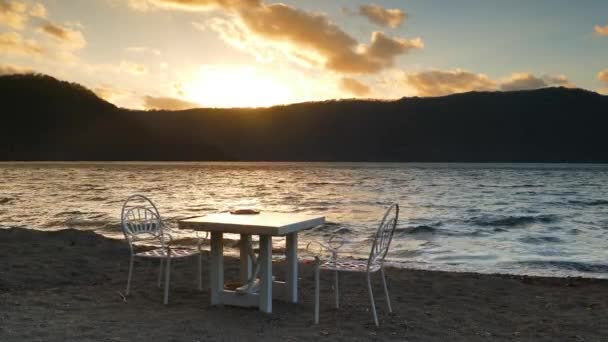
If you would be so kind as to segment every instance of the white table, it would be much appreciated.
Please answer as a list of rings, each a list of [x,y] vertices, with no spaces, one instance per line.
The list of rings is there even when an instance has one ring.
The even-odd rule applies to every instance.
[[[211,232],[210,269],[210,277],[211,305],[225,304],[239,306],[258,306],[261,311],[268,313],[272,313],[272,299],[282,297],[296,304],[298,300],[298,259],[297,255],[298,243],[297,235],[299,231],[311,228],[325,223],[325,217],[280,213],[262,212],[258,214],[242,215],[236,215],[228,213],[221,213],[182,220],[178,222],[179,229],[186,229]],[[260,264],[260,287],[258,293],[239,293],[224,289],[223,254],[223,233],[231,233],[240,234],[240,277],[242,282],[249,280],[252,273],[252,261],[249,255],[251,235],[259,235],[259,255],[257,259]],[[286,236],[286,248],[287,276],[285,282],[273,281],[272,272],[272,236]]]

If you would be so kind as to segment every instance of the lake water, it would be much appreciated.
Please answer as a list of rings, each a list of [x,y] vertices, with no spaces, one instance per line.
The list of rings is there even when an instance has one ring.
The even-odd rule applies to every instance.
[[[441,270],[562,276],[608,277],[608,165],[512,164],[321,163],[0,163],[0,227],[18,226],[39,229],[56,229],[68,227],[94,231],[113,237],[121,237],[119,218],[122,202],[133,193],[145,194],[155,201],[169,225],[176,226],[176,219],[236,208],[255,208],[265,211],[325,215],[328,225],[301,234],[301,248],[310,240],[325,240],[336,234],[351,242],[344,248],[346,254],[364,258],[369,248],[367,244],[387,206],[397,201],[401,208],[400,220],[388,258],[397,266]]]

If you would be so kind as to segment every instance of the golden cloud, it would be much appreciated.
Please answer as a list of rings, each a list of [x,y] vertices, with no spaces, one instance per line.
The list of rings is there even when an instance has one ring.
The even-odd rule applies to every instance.
[[[44,5],[40,3],[34,3],[36,4],[32,5],[29,11],[29,15],[33,17],[41,18],[42,19],[46,19],[47,17],[47,11]]]
[[[254,34],[266,39],[288,43],[294,46],[298,51],[312,50],[321,58],[326,69],[343,73],[375,73],[393,65],[396,57],[406,53],[415,48],[423,48],[421,38],[410,40],[389,37],[380,32],[373,32],[370,46],[361,46],[356,40],[330,21],[324,14],[306,12],[283,4],[271,4],[240,12],[240,17],[247,29]]]
[[[569,87],[573,86],[565,75],[546,75],[541,77],[537,77],[530,73],[523,72],[525,73],[514,73],[506,80],[501,83],[500,89],[504,91],[525,90],[529,90],[542,88],[552,86],[562,86]]]
[[[496,89],[496,83],[487,76],[483,74],[478,74],[458,69],[446,71],[436,70],[420,72],[407,75],[407,81],[417,92],[419,96],[440,96],[457,93],[472,91],[487,91]]]
[[[251,6],[258,6],[261,4],[261,0],[128,0],[128,5],[133,9],[141,11],[147,11],[155,8],[176,9],[180,10],[197,11],[207,10],[216,8],[231,9],[241,8]]]
[[[394,65],[394,59],[400,55],[406,54],[412,49],[419,49],[423,47],[422,39],[418,38],[410,40],[389,37],[380,32],[373,32],[369,46],[359,44],[357,40],[339,28],[325,14],[301,10],[282,3],[267,4],[259,0],[147,0],[146,4],[164,8],[195,10],[222,9],[228,11],[231,16],[231,23],[215,21],[212,25],[213,29],[232,45],[250,48],[253,38],[289,47],[284,50],[297,60],[316,61],[308,64],[319,64],[330,70],[343,73],[374,73]],[[198,23],[194,25],[200,29],[205,27]]]
[[[529,73],[513,73],[510,78],[502,83],[500,87],[503,91],[523,90],[536,89],[546,87],[547,83],[542,79],[535,76]]]
[[[34,55],[41,55],[45,54],[45,49],[35,41],[23,38],[19,33],[15,32],[8,32],[4,33],[0,33],[0,54],[11,54]]]
[[[416,73],[407,75],[407,83],[414,88],[420,96],[438,96],[471,91],[493,91],[499,89],[503,91],[528,90],[554,86],[574,87],[574,86],[565,75],[546,75],[539,77],[527,72],[515,73],[501,81],[495,81],[483,74],[478,74],[467,71],[458,69],[450,71],[435,70]]]
[[[133,75],[139,76],[142,75],[147,75],[148,73],[148,69],[145,65],[137,63],[126,61],[122,61],[117,69],[122,72],[127,72]]]
[[[372,58],[381,60],[387,65],[391,64],[394,57],[408,52],[412,49],[421,49],[425,46],[420,38],[409,40],[398,38],[392,38],[385,35],[384,33],[376,31],[372,33],[372,39],[371,44],[367,50],[367,54]]]
[[[357,96],[364,96],[370,94],[370,89],[368,86],[357,80],[352,78],[345,77],[340,80],[339,85],[341,89],[345,91],[353,94]]]
[[[373,23],[378,25],[383,26],[394,28],[398,27],[404,22],[407,17],[407,13],[399,9],[386,9],[379,5],[373,4],[368,5],[364,5],[360,6],[359,10],[359,14],[365,17]]]
[[[143,46],[136,46],[132,47],[129,47],[125,49],[128,52],[137,53],[148,54],[152,54],[156,56],[160,56],[161,55],[161,51],[157,49],[152,48]]]
[[[28,20],[27,8],[27,4],[23,2],[17,1],[10,1],[0,0],[0,24],[3,24],[11,28],[16,30],[20,30],[24,28],[26,23]]]
[[[163,97],[143,96],[144,104],[144,109],[167,110],[183,110],[195,108],[199,108],[201,105],[191,102],[185,101],[180,99],[167,97]]]
[[[86,45],[86,41],[84,37],[80,31],[69,28],[70,27],[63,26],[49,22],[46,22],[40,29],[41,32],[54,39],[54,40],[63,44],[68,48],[76,50],[77,49],[83,49]]]
[[[101,86],[94,89],[93,90],[96,95],[101,98],[107,101],[111,101],[110,100],[114,95],[115,94],[114,89],[108,86]]]
[[[604,26],[601,26],[597,25],[594,27],[595,33],[601,35],[608,36],[608,25]]]
[[[122,99],[130,97],[134,95],[134,92],[130,91],[123,90],[107,84],[103,84],[93,89],[94,93],[99,97],[109,102],[114,103]]]
[[[33,73],[33,70],[29,68],[13,65],[8,64],[4,64],[4,65],[0,64],[0,75],[4,75],[19,74]]]
[[[608,69],[604,69],[606,70],[600,71],[597,75],[597,79],[607,84],[608,84]]]

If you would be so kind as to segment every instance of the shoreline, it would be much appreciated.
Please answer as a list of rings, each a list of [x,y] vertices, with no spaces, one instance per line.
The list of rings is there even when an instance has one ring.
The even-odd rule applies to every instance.
[[[542,341],[569,340],[602,341],[608,334],[608,324],[605,319],[608,309],[608,280],[575,277],[565,278],[431,271],[388,268],[387,273],[394,314],[387,313],[379,278],[372,280],[380,322],[380,328],[373,327],[364,276],[353,274],[341,275],[341,310],[332,309],[331,275],[323,273],[321,283],[321,320],[318,326],[312,325],[312,318],[314,285],[311,264],[300,263],[300,303],[296,305],[275,301],[273,315],[264,315],[253,309],[208,306],[208,289],[198,292],[195,285],[195,262],[179,261],[174,264],[169,306],[162,305],[162,290],[156,287],[157,265],[147,260],[137,260],[135,269],[132,295],[123,300],[128,264],[128,248],[124,241],[109,239],[95,233],[70,229],[49,232],[18,228],[0,229],[0,340],[4,341],[163,340],[186,341],[259,340],[277,341],[316,340],[320,338],[349,341],[357,340],[472,341]],[[238,259],[226,257],[226,282],[238,277]],[[203,261],[203,282],[208,282],[207,253]],[[273,267],[276,275],[281,276],[284,266],[279,260]]]
[[[480,270],[471,270],[454,266],[450,269],[444,264],[427,268],[419,267],[414,263],[406,261],[391,260],[389,255],[386,260],[387,267],[403,270],[454,273],[476,275],[482,275],[531,278],[564,279],[578,279],[601,280],[608,280],[608,273],[598,273],[598,276],[576,275],[557,275],[547,271],[547,274],[532,273],[502,272],[496,272]],[[124,242],[124,237],[122,233],[104,234],[104,229],[83,229],[71,227],[63,228],[58,227],[43,229],[39,229],[34,227],[22,226],[13,227],[9,226],[4,227],[0,225],[0,230],[21,229],[43,232],[59,232],[65,230],[73,230],[83,232],[90,232],[98,235],[103,238],[121,242]],[[239,252],[237,245],[238,241],[237,234],[226,234],[236,238],[224,237],[224,254],[234,258],[238,258]],[[174,245],[184,247],[192,247],[196,245],[196,239],[185,231],[184,235],[174,240]],[[313,255],[307,252],[301,243],[298,250],[300,262],[308,262],[314,260]],[[285,249],[282,243],[273,242],[273,254],[282,257]],[[201,246],[204,251],[209,252],[209,241],[207,241]],[[352,251],[347,250],[340,255],[353,258]],[[353,257],[359,260],[366,260],[365,256],[367,251],[360,256]],[[137,244],[144,248],[146,244]],[[535,272],[542,272],[540,269]]]

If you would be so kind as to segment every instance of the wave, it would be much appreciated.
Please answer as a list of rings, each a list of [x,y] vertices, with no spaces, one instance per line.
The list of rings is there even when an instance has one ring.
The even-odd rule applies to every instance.
[[[558,218],[554,215],[538,215],[534,216],[530,215],[512,216],[487,216],[473,217],[466,222],[481,226],[504,226],[513,227],[531,224],[536,223],[552,223],[558,221]]]
[[[488,188],[540,188],[545,187],[545,185],[539,184],[524,184],[504,185],[499,185],[485,184],[481,184],[477,187],[483,188],[487,187]]]
[[[94,197],[86,198],[86,200],[91,201],[106,201],[110,198],[106,197],[98,196],[92,196]]]
[[[544,260],[532,260],[530,261],[525,261],[515,262],[514,264],[528,268],[534,268],[546,270],[546,269],[550,268],[568,271],[574,271],[592,273],[608,273],[608,264],[589,263],[572,261]]]
[[[0,198],[0,204],[5,204],[11,202],[15,200],[14,198],[5,197],[1,197],[3,198]]]
[[[78,210],[73,210],[75,211],[63,211],[58,213],[54,215],[55,217],[68,216],[76,216],[84,214],[84,213]]]
[[[573,204],[589,206],[597,206],[608,205],[608,200],[569,200],[568,202],[569,204]]]
[[[355,183],[349,182],[341,182],[335,181],[337,182],[324,181],[321,181],[317,182],[310,182],[304,183],[309,186],[314,186],[333,185],[347,186],[351,186],[355,185]]]
[[[417,226],[405,228],[398,228],[397,227],[396,232],[408,234],[433,234],[437,232],[437,228],[427,225],[419,225]]]
[[[517,239],[521,242],[531,244],[536,244],[555,243],[561,243],[564,241],[554,236],[536,236],[538,237],[529,236],[527,237],[523,237],[519,239]]]

